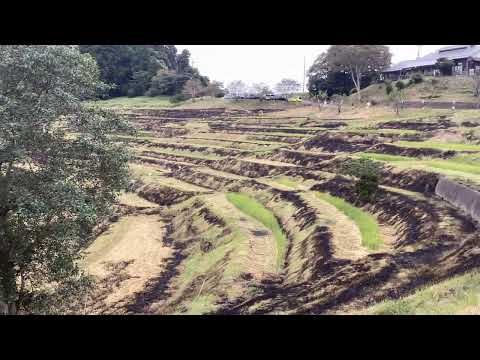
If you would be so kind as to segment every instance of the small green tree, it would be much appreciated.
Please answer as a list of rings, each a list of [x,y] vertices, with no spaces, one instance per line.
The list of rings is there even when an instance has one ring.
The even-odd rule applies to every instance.
[[[453,69],[454,65],[455,67],[455,62],[446,58],[441,58],[437,60],[436,65],[436,66],[440,71],[443,76],[448,76],[452,75]]]
[[[411,83],[415,84],[419,84],[423,82],[424,81],[423,77],[421,73],[415,73],[411,76],[410,81]]]
[[[367,201],[371,201],[378,189],[380,177],[380,169],[376,162],[369,159],[362,158],[360,159],[351,159],[345,162],[342,167],[342,173],[353,176],[358,179],[355,184],[355,191],[360,200]]]
[[[342,110],[342,107],[345,101],[345,96],[342,94],[336,94],[332,95],[331,99],[334,104],[336,104],[338,113],[340,114]]]
[[[88,277],[78,266],[82,250],[90,240],[93,228],[108,214],[118,192],[127,186],[128,156],[123,146],[117,144],[107,135],[126,128],[125,124],[113,113],[95,108],[83,102],[106,88],[99,80],[99,73],[95,60],[88,54],[81,54],[76,46],[16,46],[0,46],[0,313],[45,313],[56,312],[75,303],[77,298],[91,283]]]
[[[405,89],[406,87],[405,83],[401,80],[400,80],[395,83],[395,87],[396,87],[398,91],[401,91]]]
[[[319,108],[320,110],[322,107],[322,102],[326,100],[328,97],[327,93],[325,91],[319,90],[318,91],[314,97],[317,101]]]
[[[392,87],[392,89],[389,95],[389,99],[394,109],[396,114],[399,115],[402,104],[404,102],[405,98],[403,88],[404,90],[404,85],[402,81],[395,83],[395,88]],[[398,84],[403,84],[403,87],[402,85],[398,86],[396,85]]]
[[[391,95],[389,94],[393,91],[393,87],[391,82],[386,82],[386,88],[385,86],[386,94],[389,95]]]

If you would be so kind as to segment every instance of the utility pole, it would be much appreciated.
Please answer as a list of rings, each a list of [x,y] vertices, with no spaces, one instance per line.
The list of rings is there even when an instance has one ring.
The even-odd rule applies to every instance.
[[[421,54],[421,51],[422,45],[417,45],[418,50],[417,53],[417,59],[420,58]]]

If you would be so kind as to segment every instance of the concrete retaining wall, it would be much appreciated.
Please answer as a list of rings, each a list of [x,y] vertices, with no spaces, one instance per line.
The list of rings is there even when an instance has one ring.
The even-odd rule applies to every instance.
[[[476,221],[480,221],[480,192],[474,190],[466,186],[445,178],[441,178],[438,182],[435,189],[435,193],[453,205],[464,211]]]

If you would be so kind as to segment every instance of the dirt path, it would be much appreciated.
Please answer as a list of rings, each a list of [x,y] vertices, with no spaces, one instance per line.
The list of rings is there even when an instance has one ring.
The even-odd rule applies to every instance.
[[[89,313],[124,313],[124,307],[132,299],[134,294],[142,290],[148,280],[158,275],[162,270],[166,259],[172,254],[172,250],[163,244],[162,240],[165,232],[164,224],[158,215],[130,215],[121,219],[95,240],[86,250],[87,255],[84,264],[88,272],[98,278],[97,290],[94,296],[93,302],[90,306]]]

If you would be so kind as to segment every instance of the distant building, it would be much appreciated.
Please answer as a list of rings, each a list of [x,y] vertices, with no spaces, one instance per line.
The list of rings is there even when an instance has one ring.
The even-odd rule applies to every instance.
[[[391,66],[382,72],[384,78],[395,80],[407,77],[414,73],[421,73],[427,76],[436,76],[441,74],[435,65],[438,59],[445,58],[455,61],[455,65],[452,69],[452,75],[473,75],[480,72],[480,45],[454,45],[442,48],[434,52],[414,60],[409,60],[400,62]]]

